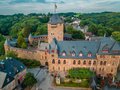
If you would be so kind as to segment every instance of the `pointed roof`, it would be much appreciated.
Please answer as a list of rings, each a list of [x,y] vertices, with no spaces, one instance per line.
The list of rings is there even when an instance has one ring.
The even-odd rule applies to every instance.
[[[53,14],[48,23],[50,24],[54,24],[52,25],[56,24],[63,23],[63,21],[58,14]]]
[[[28,38],[32,38],[32,34],[30,33]]]
[[[3,44],[6,45],[10,45],[8,40],[6,39],[5,43]]]

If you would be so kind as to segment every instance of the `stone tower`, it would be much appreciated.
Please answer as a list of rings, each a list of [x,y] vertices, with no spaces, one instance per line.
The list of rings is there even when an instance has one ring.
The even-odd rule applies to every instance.
[[[48,43],[51,43],[54,37],[55,38],[57,39],[55,40],[62,41],[63,41],[64,35],[64,23],[60,17],[56,14],[54,14],[50,19],[48,23]]]

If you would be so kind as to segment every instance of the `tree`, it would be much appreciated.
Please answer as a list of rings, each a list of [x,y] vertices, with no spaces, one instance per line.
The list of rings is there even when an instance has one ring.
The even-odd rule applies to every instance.
[[[29,35],[31,30],[30,26],[26,26],[22,29],[22,33],[25,38],[27,38]]]
[[[13,51],[8,51],[6,55],[8,57],[17,58],[17,54]]]
[[[34,76],[33,74],[29,73],[27,73],[24,80],[23,84],[28,87],[29,87],[29,90],[35,83],[36,85],[37,81]]]
[[[17,43],[18,47],[22,47],[20,48],[24,47],[25,48],[27,44],[24,43],[26,43],[24,37],[21,35],[19,35],[17,41]]]
[[[26,49],[27,47],[27,43],[25,42],[23,42],[21,46],[21,48],[22,48]]]
[[[85,39],[85,36],[83,32],[81,31],[79,31],[75,30],[77,31],[72,31],[72,38],[75,39]]]
[[[116,31],[112,33],[112,36],[115,40],[120,42],[120,31]]]

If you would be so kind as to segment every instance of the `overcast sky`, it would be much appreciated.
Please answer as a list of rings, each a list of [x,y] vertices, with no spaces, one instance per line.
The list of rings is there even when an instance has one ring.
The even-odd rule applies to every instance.
[[[120,0],[0,0],[0,14],[9,14],[22,13],[26,14],[33,13],[46,13],[50,12],[53,13],[54,11],[54,2],[57,2],[57,12],[80,12],[84,13],[99,12],[109,11],[120,12]]]

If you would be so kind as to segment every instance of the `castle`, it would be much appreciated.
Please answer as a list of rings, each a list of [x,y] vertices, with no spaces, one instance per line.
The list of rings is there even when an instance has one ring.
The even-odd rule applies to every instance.
[[[112,74],[114,76],[116,75],[120,65],[120,43],[116,42],[113,38],[109,37],[103,37],[97,40],[98,39],[92,40],[92,39],[88,41],[83,40],[77,41],[72,41],[69,35],[68,34],[65,38],[64,29],[64,23],[62,19],[56,14],[54,14],[50,19],[48,23],[48,35],[32,36],[31,34],[28,39],[30,44],[34,43],[32,42],[37,42],[38,44],[38,48],[34,50],[17,48],[13,46],[12,45],[11,41],[6,40],[4,46],[6,54],[8,50],[9,51],[13,51],[18,54],[18,57],[23,58],[30,59],[34,59],[40,61],[42,65],[47,65],[49,69],[50,72],[65,72],[70,69],[73,68],[89,68],[89,69],[94,71],[98,74],[105,76],[108,74]],[[44,41],[45,42],[40,42],[40,41]],[[67,40],[64,39],[67,38]]]

